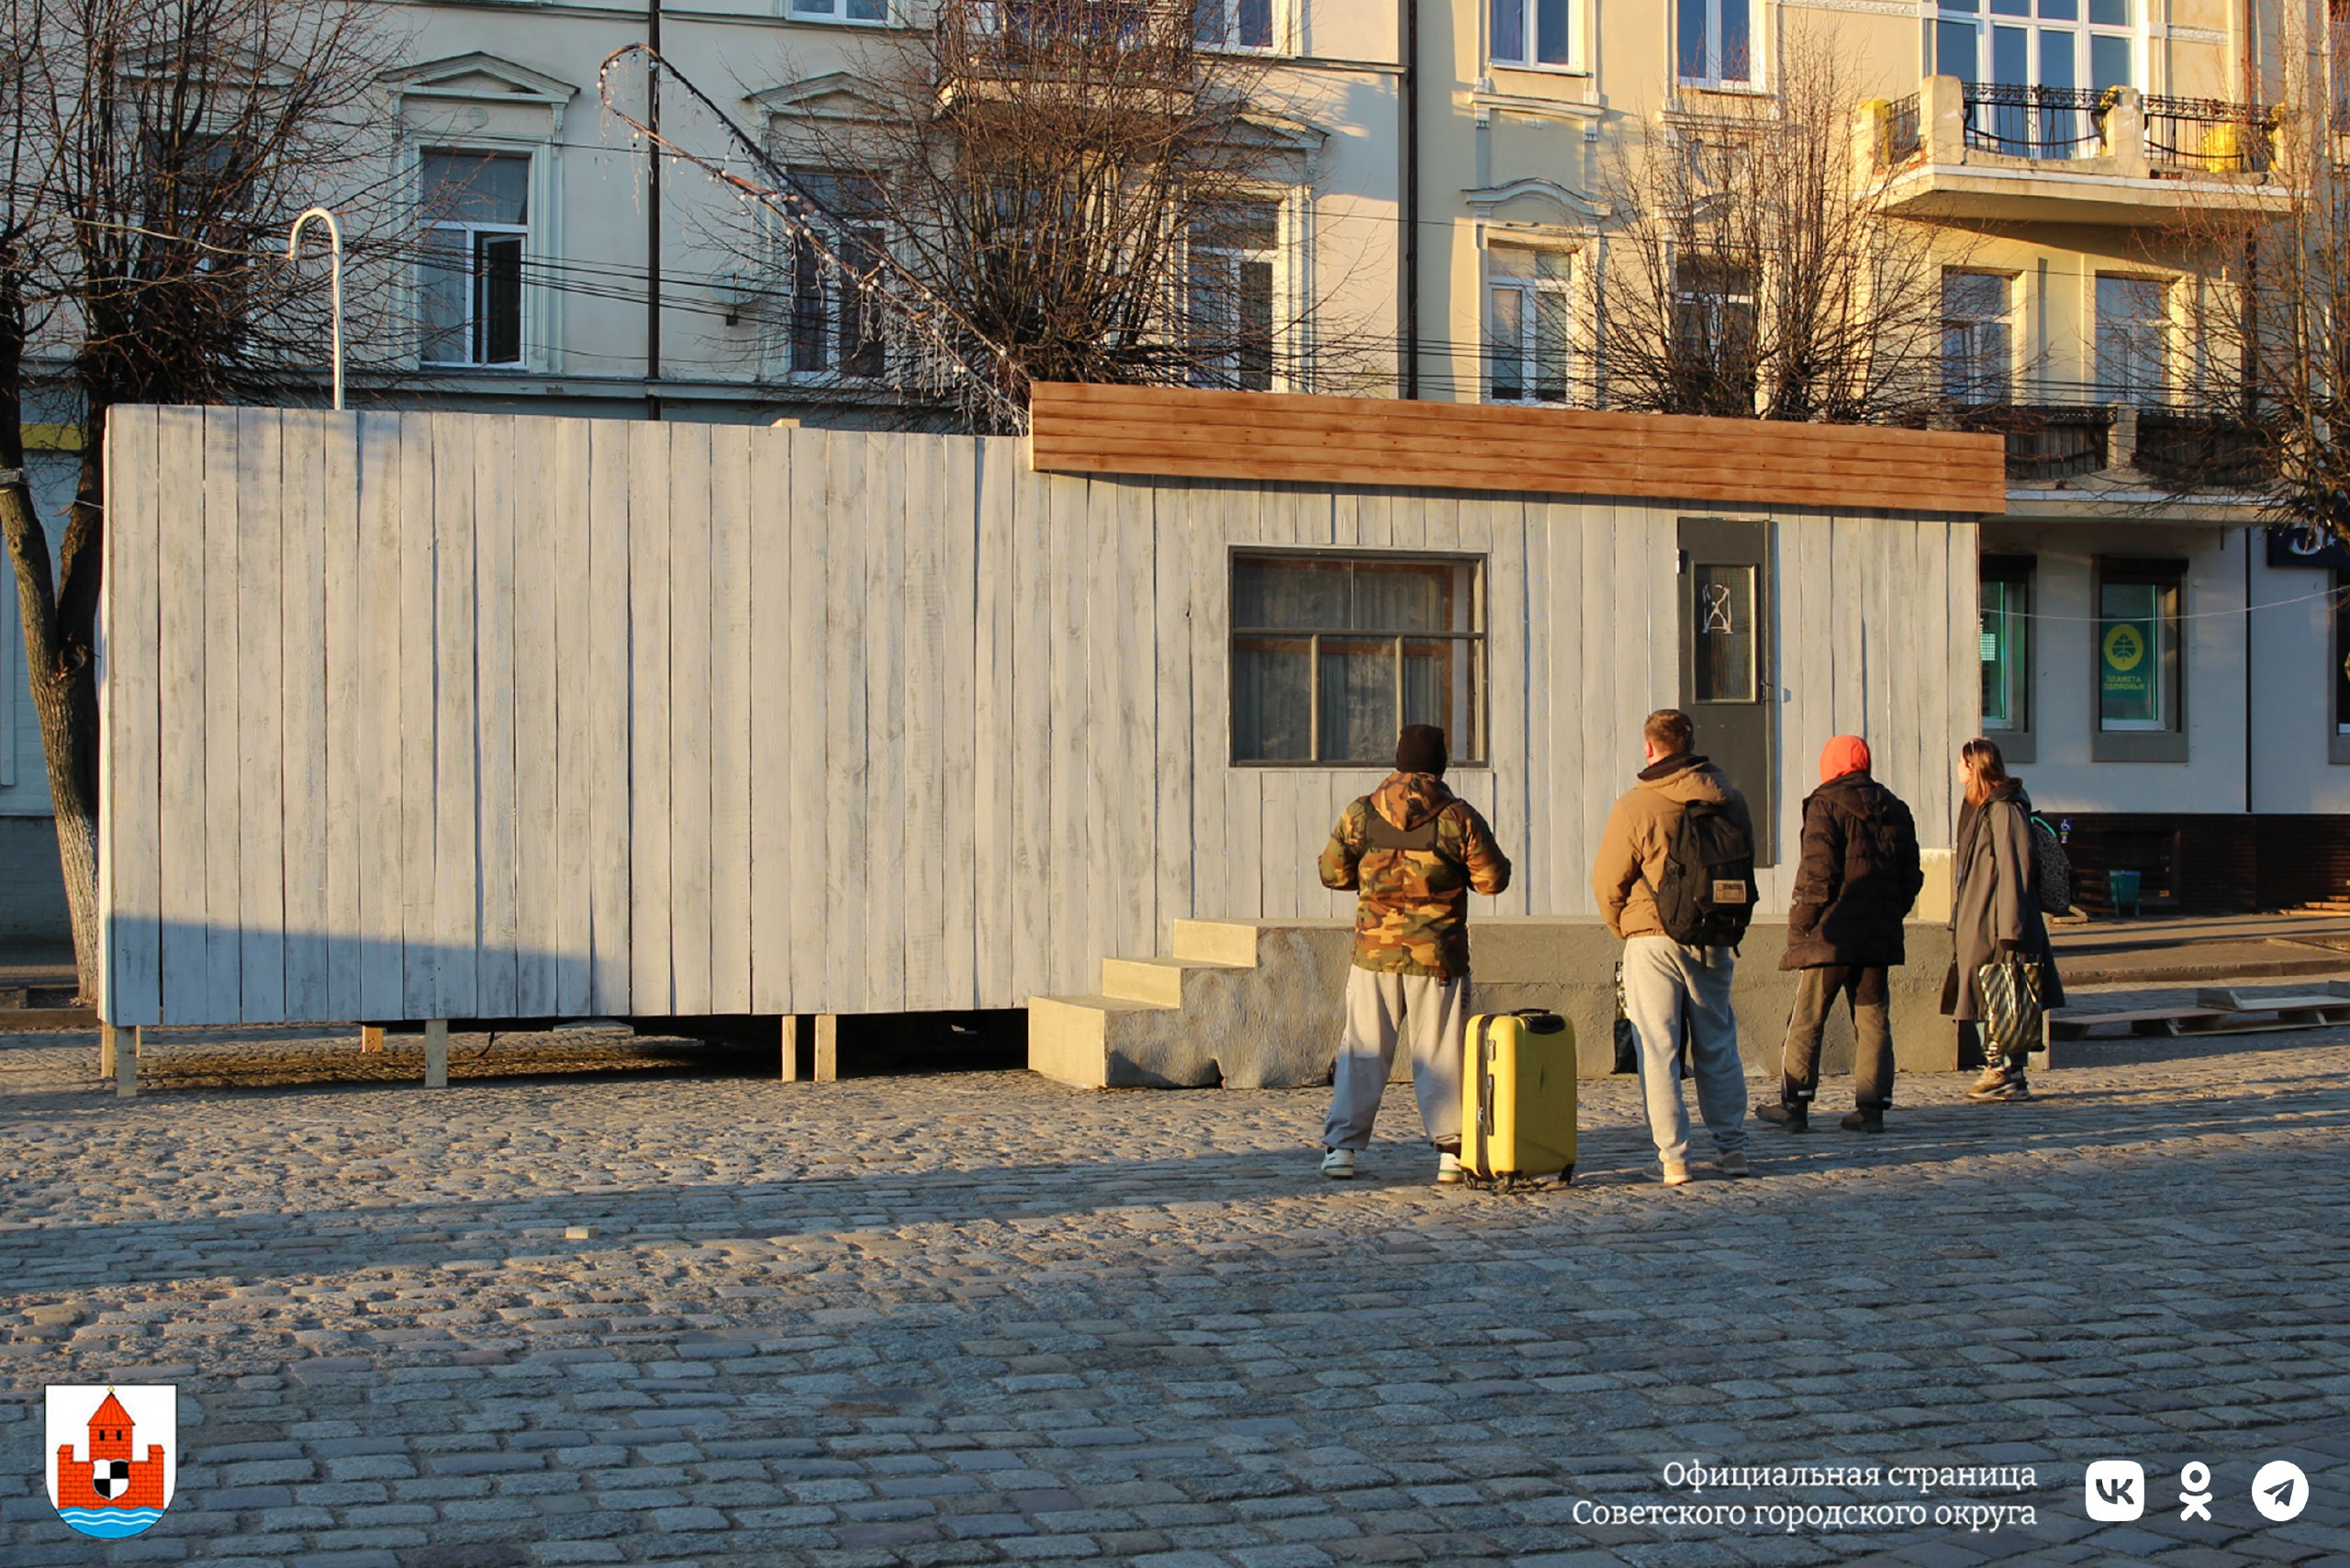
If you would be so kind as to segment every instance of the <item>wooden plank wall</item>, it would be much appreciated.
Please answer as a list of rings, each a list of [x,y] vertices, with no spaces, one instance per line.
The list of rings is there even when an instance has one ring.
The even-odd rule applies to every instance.
[[[1032,438],[1035,466],[1043,471],[1360,486],[1432,486],[1473,492],[1510,491],[1583,497],[1598,495],[1739,504],[1850,505],[1859,497],[1878,507],[1947,513],[1997,513],[2005,510],[2006,463],[2001,437],[1978,433],[1502,406],[1102,385],[1045,384],[1034,388]]]
[[[1035,474],[1016,440],[418,414],[126,409],[113,416],[106,621],[106,1017],[122,1024],[457,1016],[861,1012],[1020,1006],[1035,993],[1092,991],[1102,957],[1159,952],[1180,916],[1341,916],[1348,903],[1316,882],[1312,861],[1339,808],[1382,773],[1228,766],[1228,561],[1235,546],[1462,551],[1489,561],[1495,765],[1452,779],[1490,817],[1519,869],[1501,913],[1590,913],[1588,870],[1607,807],[1639,765],[1638,722],[1676,691],[1675,520],[1690,509],[1656,501]],[[1916,516],[1778,508],[1782,843],[1792,846],[1822,739],[1861,730],[1931,843],[1948,842],[1950,756],[1975,724],[1974,525]],[[1785,900],[1786,868],[1763,875],[1766,902]]]

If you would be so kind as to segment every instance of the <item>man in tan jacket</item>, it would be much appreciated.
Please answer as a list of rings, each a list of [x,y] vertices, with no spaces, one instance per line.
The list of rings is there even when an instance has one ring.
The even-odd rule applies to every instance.
[[[1706,757],[1693,754],[1694,725],[1687,713],[1670,709],[1651,713],[1644,725],[1644,767],[1632,789],[1617,801],[1605,827],[1594,875],[1594,892],[1611,931],[1625,941],[1623,973],[1626,1012],[1640,1040],[1639,1062],[1649,1121],[1665,1185],[1685,1184],[1690,1123],[1678,1080],[1685,1016],[1687,1050],[1701,1114],[1716,1143],[1718,1169],[1727,1176],[1748,1176],[1745,1081],[1730,995],[1736,952],[1729,946],[1684,946],[1668,934],[1655,896],[1680,820],[1693,802],[1711,804],[1753,844],[1751,820],[1744,798]]]

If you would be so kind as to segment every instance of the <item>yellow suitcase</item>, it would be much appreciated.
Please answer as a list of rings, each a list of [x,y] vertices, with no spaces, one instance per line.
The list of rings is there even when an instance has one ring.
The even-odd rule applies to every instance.
[[[1571,1181],[1577,1157],[1577,1054],[1573,1030],[1566,1019],[1543,1010],[1528,1009],[1510,1014],[1473,1015],[1468,1026],[1463,1089],[1461,1168],[1471,1182],[1507,1186],[1522,1182]]]

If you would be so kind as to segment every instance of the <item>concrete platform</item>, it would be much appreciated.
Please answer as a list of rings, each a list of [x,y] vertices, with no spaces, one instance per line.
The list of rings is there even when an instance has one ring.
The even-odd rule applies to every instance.
[[[1280,1087],[1326,1081],[1336,1057],[1340,1002],[1351,944],[1349,923],[1328,921],[1178,921],[1172,931],[1173,958],[1141,964],[1119,958],[1105,962],[1102,994],[1035,998],[1029,1007],[1030,1067],[1049,1078],[1083,1087]],[[1489,917],[1473,921],[1474,1006],[1482,1013],[1540,1006],[1565,1015],[1574,1030],[1583,1076],[1606,1076],[1614,1067],[1615,969],[1622,946],[1596,917]],[[1893,1017],[1897,1065],[1903,1071],[1947,1071],[1957,1068],[1956,1030],[1938,1011],[1952,944],[1942,925],[1913,923],[1908,929],[1909,964],[1894,974]],[[1740,1023],[1740,1050],[1751,1073],[1775,1071],[1796,977],[1777,968],[1786,937],[1784,921],[1755,924],[1743,945],[1732,992]],[[1825,1047],[1824,1071],[1849,1071],[1852,1047],[1849,1020],[1832,1015]]]

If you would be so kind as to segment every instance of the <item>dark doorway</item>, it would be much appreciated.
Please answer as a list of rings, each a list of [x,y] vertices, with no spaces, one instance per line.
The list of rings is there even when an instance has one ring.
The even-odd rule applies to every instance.
[[[1695,747],[1723,769],[1748,801],[1754,823],[1758,866],[1776,865],[1774,602],[1770,566],[1773,526],[1768,521],[1685,517],[1678,524],[1680,572],[1680,702],[1695,722]]]

